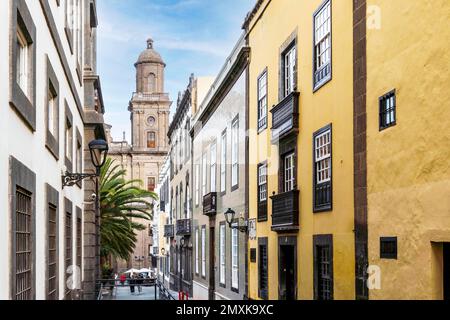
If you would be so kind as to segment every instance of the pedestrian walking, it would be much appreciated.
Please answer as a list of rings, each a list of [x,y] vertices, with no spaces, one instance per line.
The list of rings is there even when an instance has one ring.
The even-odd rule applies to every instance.
[[[135,277],[133,273],[132,275],[131,273],[129,282],[130,286],[130,290],[131,294],[134,294],[135,292]]]
[[[143,276],[144,275],[140,274],[139,273],[137,281],[138,283],[138,291],[140,295],[142,292]]]
[[[123,286],[124,285],[126,280],[126,276],[125,274],[121,274],[120,277],[120,284]]]

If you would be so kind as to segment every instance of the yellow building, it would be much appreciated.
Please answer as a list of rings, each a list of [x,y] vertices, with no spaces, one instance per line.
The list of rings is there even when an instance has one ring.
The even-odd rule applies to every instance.
[[[448,89],[449,77],[450,2],[446,0],[411,1],[405,0],[367,0],[367,14],[366,51],[362,51],[362,58],[367,61],[367,103],[366,107],[367,125],[367,180],[369,259],[371,270],[371,282],[370,299],[450,299],[450,93]]]
[[[355,278],[354,187],[353,68],[353,1],[313,0],[309,1],[287,0],[260,0],[244,22],[248,43],[251,48],[251,60],[249,68],[249,126],[250,130],[249,199],[250,224],[249,257],[249,299],[356,299]]]

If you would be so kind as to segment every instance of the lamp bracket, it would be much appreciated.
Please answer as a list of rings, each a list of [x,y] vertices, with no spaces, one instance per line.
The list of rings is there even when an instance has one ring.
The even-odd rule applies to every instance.
[[[98,177],[98,175],[96,174],[75,173],[72,173],[66,172],[62,177],[62,186],[63,188],[67,186],[71,187],[85,179]]]

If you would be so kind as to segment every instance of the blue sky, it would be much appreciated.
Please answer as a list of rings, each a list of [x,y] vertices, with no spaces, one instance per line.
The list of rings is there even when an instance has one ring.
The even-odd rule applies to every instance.
[[[175,105],[178,92],[184,90],[187,85],[189,76],[192,72],[197,76],[216,76],[242,32],[241,27],[246,14],[252,7],[256,0],[99,0],[97,9],[99,16],[98,45],[98,72],[101,77],[103,93],[106,109],[105,121],[113,126],[112,135],[115,140],[122,140],[122,132],[126,131],[127,140],[130,141],[130,122],[127,108],[131,95],[135,90],[135,71],[134,64],[141,51],[146,48],[146,38],[153,37],[155,48],[162,56],[166,63],[166,89]]]

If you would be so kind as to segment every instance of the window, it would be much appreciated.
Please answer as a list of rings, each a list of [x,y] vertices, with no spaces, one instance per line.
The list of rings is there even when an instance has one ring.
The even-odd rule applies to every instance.
[[[259,258],[258,263],[259,277],[259,297],[262,299],[268,299],[268,253],[267,249],[268,239],[266,238],[262,238],[258,240],[259,244]]]
[[[148,191],[150,192],[154,192],[154,191],[156,187],[156,181],[155,177],[148,177],[147,185],[148,187]]]
[[[220,244],[219,248],[220,252],[219,251],[220,267],[220,284],[225,287],[226,277],[226,230],[226,226],[223,222],[220,226],[220,236],[219,234],[220,240]]]
[[[79,173],[83,172],[82,167],[83,158],[82,157],[82,144],[80,140],[78,138],[77,140],[76,157],[76,172]]]
[[[267,221],[267,198],[268,194],[267,193],[267,164],[260,164],[258,167],[258,221]]]
[[[397,259],[397,237],[381,237],[380,240],[380,258],[383,259]]]
[[[199,272],[199,231],[198,227],[195,231],[195,272],[198,276]]]
[[[71,119],[67,118],[66,120],[65,133],[65,141],[66,151],[65,149],[66,158],[70,163],[72,162],[73,154],[73,128],[72,124]]]
[[[315,170],[314,179],[314,206],[315,212],[329,210],[331,209],[332,201],[332,187],[331,183],[332,175],[332,135],[331,126],[328,126],[314,134],[314,172]]]
[[[284,97],[286,97],[293,92],[296,86],[296,80],[295,76],[296,68],[296,46],[294,45],[286,50],[282,58],[283,58],[284,78],[283,86],[284,90]]]
[[[288,192],[294,190],[295,186],[295,155],[294,153],[290,153],[284,157],[284,192]]]
[[[156,148],[156,133],[154,132],[148,132],[147,135],[147,148]]]
[[[23,189],[17,187],[16,195],[15,230],[15,283],[15,300],[31,300],[33,297],[33,276],[32,272],[33,268],[33,256],[34,254],[32,250],[33,246],[32,241],[33,237],[32,230],[32,194]]]
[[[202,196],[204,197],[207,193],[207,153],[203,154],[202,163]]]
[[[221,142],[221,161],[220,168],[221,182],[220,190],[222,193],[226,192],[226,176],[227,156],[227,137],[226,130],[222,133]]]
[[[331,79],[331,0],[321,6],[314,16],[314,89],[317,89]]]
[[[28,9],[26,1],[10,1],[11,5],[11,35],[9,44],[11,48],[9,63],[9,73],[12,77],[9,77],[10,92],[9,103],[15,110],[31,131],[36,131],[36,71],[36,47],[35,43],[36,37],[36,29],[30,13]]]
[[[48,289],[47,300],[58,300],[57,291],[57,274],[58,270],[57,265],[57,210],[56,206],[49,204],[48,211],[48,285]]]
[[[232,180],[232,189],[237,189],[239,181],[239,165],[238,160],[239,154],[238,156],[239,149],[238,151],[239,131],[239,119],[237,116],[234,121],[233,119],[232,126]]]
[[[202,268],[202,277],[206,277],[206,228],[207,227],[203,226],[201,232],[201,250]]]
[[[385,95],[379,99],[380,111],[380,130],[382,130],[395,125],[396,123],[396,95],[395,90]]]
[[[77,252],[76,257],[76,262],[77,266],[81,268],[82,266],[82,224],[81,213],[81,209],[77,208],[78,213],[77,217],[76,226],[76,248]]]
[[[16,77],[17,83],[27,97],[29,96],[29,80],[30,76],[29,61],[29,45],[24,32],[20,26],[18,26],[17,31],[17,40],[16,44],[17,46]]]
[[[185,204],[186,210],[186,214],[185,218],[188,219],[190,218],[191,210],[191,200],[190,187],[188,183],[186,185],[186,206]],[[188,176],[187,181],[189,181],[189,177]]]
[[[74,9],[74,0],[66,0],[66,27],[65,29],[67,38],[69,42],[69,46],[72,53],[73,53],[73,35],[75,18],[74,17],[75,14]]]
[[[317,247],[319,257],[318,259],[319,267],[318,265],[319,285],[318,289],[319,291],[319,300],[331,300],[332,279],[331,277],[330,266],[331,262],[330,255],[330,247],[326,245]]]
[[[315,300],[333,300],[333,240],[332,235],[316,235],[313,237],[314,253],[314,296]]]
[[[46,89],[47,91],[45,113],[46,117],[45,124],[46,128],[45,137],[45,141],[47,149],[49,150],[56,160],[59,160],[60,155],[59,154],[59,84],[55,73],[47,55],[46,57],[46,68],[47,74]]]
[[[237,290],[235,291],[239,290],[239,264],[238,266],[239,261],[238,254],[239,244],[239,240],[238,235],[239,231],[236,229],[232,229],[232,257],[231,255],[232,261],[231,260],[232,270],[232,280],[231,278],[232,289]]]
[[[216,192],[216,183],[217,163],[217,147],[215,142],[211,147],[210,161],[210,186],[211,192]]]
[[[70,272],[69,271],[71,266],[72,268],[72,248],[73,244],[72,241],[73,237],[72,232],[72,213],[70,212],[66,212],[65,223],[65,246],[66,250],[65,255],[65,271],[64,269],[65,277],[65,282],[64,280],[66,290],[65,293],[67,299],[70,294],[71,289],[69,285],[67,285],[67,283],[69,276]]]
[[[263,74],[259,77],[258,82],[258,129],[261,130],[267,127],[267,70],[263,72]]]
[[[198,206],[200,201],[200,165],[201,164],[197,163],[195,165],[195,198],[196,206]]]

